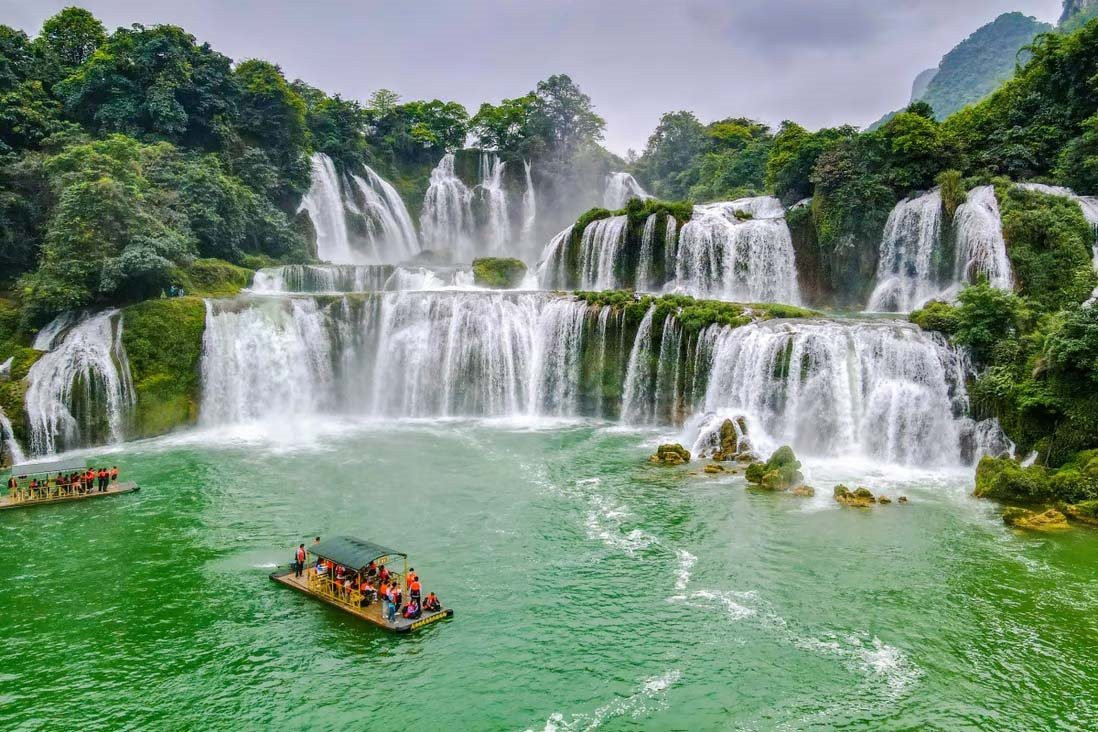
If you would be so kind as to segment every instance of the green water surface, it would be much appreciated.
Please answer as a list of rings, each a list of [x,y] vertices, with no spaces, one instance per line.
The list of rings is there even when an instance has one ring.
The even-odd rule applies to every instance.
[[[539,427],[478,422],[407,423],[316,427],[287,426],[268,433],[203,434],[130,445],[102,456],[143,486],[137,495],[0,513],[0,728],[24,730],[583,730],[956,729],[1029,730],[1098,728],[1098,532],[1081,529],[1058,535],[1021,535],[1002,526],[994,504],[970,498],[971,471],[932,473],[807,461],[809,478],[821,491],[814,500],[750,492],[736,476],[715,478],[643,464],[659,436],[586,424]],[[457,611],[454,619],[405,637],[390,635],[271,582],[267,574],[309,536],[350,533],[408,551],[423,583]],[[839,478],[910,496],[911,503],[864,510],[836,508],[826,495]]]

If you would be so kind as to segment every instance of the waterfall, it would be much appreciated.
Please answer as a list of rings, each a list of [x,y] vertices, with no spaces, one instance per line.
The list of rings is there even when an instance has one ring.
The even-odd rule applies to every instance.
[[[676,267],[675,263],[678,255],[678,231],[677,233],[678,222],[676,218],[672,216],[667,216],[665,227],[664,250],[664,272],[669,274],[675,272]]]
[[[625,422],[642,423],[651,421],[652,412],[649,408],[653,377],[649,355],[652,348],[652,335],[655,307],[651,306],[646,312],[641,322],[629,356],[623,392],[622,417]]]
[[[620,255],[624,246],[628,222],[627,216],[619,215],[594,221],[588,224],[583,232],[580,245],[580,276],[582,289],[595,290],[613,289],[621,286],[620,279],[617,273],[620,263]]]
[[[472,270],[467,267],[423,267],[380,265],[285,265],[258,270],[254,277],[249,291],[257,294],[320,293],[356,293],[404,290],[434,290],[446,288],[474,288]]]
[[[458,177],[455,171],[455,155],[447,152],[430,175],[430,183],[424,199],[420,223],[425,247],[432,250],[453,252],[455,260],[469,261],[472,257],[473,216],[471,207],[472,192]]]
[[[311,159],[311,184],[298,209],[307,212],[316,232],[317,258],[336,264],[390,263],[400,261],[416,254],[420,247],[410,215],[396,189],[367,166],[363,166],[365,178],[355,174],[348,176],[353,187],[344,185],[332,160],[324,153],[315,153]],[[349,227],[348,215],[362,221],[353,234]]]
[[[540,287],[551,290],[556,289],[567,289],[569,286],[567,270],[567,253],[568,245],[572,237],[573,227],[569,226],[554,236],[545,248],[540,259],[537,269],[537,281]]]
[[[991,286],[1008,291],[1013,287],[1013,276],[1002,231],[1000,212],[993,185],[978,186],[968,192],[965,202],[957,208],[954,218],[956,257],[954,276],[955,283],[973,282],[984,277]]]
[[[525,187],[522,201],[523,213],[523,224],[521,234],[521,241],[524,250],[530,250],[535,244],[534,238],[537,213],[536,195],[531,175],[531,166],[528,161],[524,161]]]
[[[26,457],[19,443],[15,437],[12,425],[10,421],[2,409],[0,409],[0,465],[3,465],[3,458],[6,453],[9,458],[10,465],[15,465],[25,462]]]
[[[366,178],[355,175],[351,176],[362,199],[355,203],[366,221],[365,252],[362,256],[364,262],[391,263],[406,260],[419,252],[420,247],[411,218],[403,201],[393,186],[379,176],[369,166],[364,166]]]
[[[208,303],[204,344],[202,422],[212,424],[335,412],[377,416],[579,415],[581,343],[587,309],[584,303],[543,294],[508,294],[481,292],[399,292],[322,304],[311,298],[216,301]]]
[[[136,400],[131,382],[130,369],[121,338],[123,324],[117,310],[109,310],[90,317],[71,327],[31,368],[28,374],[25,400],[32,454],[41,455],[90,444],[121,441],[125,434],[125,428]]]
[[[482,227],[483,245],[482,254],[499,255],[506,252],[511,240],[510,221],[506,192],[503,188],[502,178],[505,165],[495,153],[482,152],[480,159],[481,181],[474,193],[482,199],[484,207],[484,219]]]
[[[691,220],[683,226],[679,235],[675,263],[675,289],[695,296],[744,302],[773,302],[799,304],[800,300],[792,238],[779,200],[770,196],[695,206]]]
[[[33,341],[32,348],[39,351],[47,351],[51,349],[60,335],[80,320],[88,316],[87,312],[70,310],[61,313],[40,330]]]
[[[941,249],[941,224],[942,202],[939,190],[935,190],[917,197],[905,199],[894,207],[888,218],[881,242],[876,286],[870,298],[867,310],[872,311],[910,312],[934,297],[941,289],[934,270],[935,256]]]
[[[298,211],[305,210],[308,214],[316,233],[317,257],[322,260],[339,263],[350,263],[355,261],[348,235],[343,202],[342,188],[333,161],[324,153],[316,153],[311,158],[311,182],[309,190],[303,197]]]
[[[646,199],[651,198],[631,174],[623,172],[612,172],[607,175],[603,206],[611,211],[621,209],[630,198]]]
[[[771,446],[789,444],[799,451],[817,455],[861,455],[888,462],[919,465],[958,464],[961,457],[958,415],[967,406],[962,359],[939,338],[906,323],[881,321],[790,321],[774,320],[734,329],[710,328],[703,335],[709,375],[701,413],[746,413],[762,430]]]
[[[651,273],[651,265],[655,257],[655,235],[658,216],[651,213],[646,220],[642,233],[641,244],[635,281],[635,290],[640,291],[646,291],[654,289],[653,277]],[[674,217],[668,216],[669,221],[674,221]]]

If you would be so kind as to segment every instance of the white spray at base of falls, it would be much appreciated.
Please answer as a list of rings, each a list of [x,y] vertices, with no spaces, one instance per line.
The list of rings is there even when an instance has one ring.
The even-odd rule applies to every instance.
[[[695,206],[692,219],[681,228],[676,255],[674,290],[696,296],[743,302],[767,302],[799,304],[800,300],[792,237],[784,218],[780,201],[769,196]]]
[[[367,166],[363,166],[365,178],[353,173],[349,179],[354,185],[352,189],[344,185],[333,161],[324,153],[315,153],[311,159],[311,183],[298,208],[307,212],[316,234],[317,258],[336,264],[392,263],[416,254],[420,247],[410,215],[396,190]],[[353,234],[348,225],[348,214],[361,217],[362,231]]]
[[[1013,275],[1002,230],[1000,212],[993,185],[975,187],[967,193],[965,202],[958,206],[954,216],[954,224],[956,244],[956,262],[954,276],[956,283],[974,282],[982,278],[987,280],[990,285],[999,289],[1010,290],[1013,285]]]
[[[704,332],[698,358],[711,365],[701,413],[745,414],[764,431],[764,435],[750,435],[757,448],[789,444],[799,452],[816,455],[860,455],[891,463],[930,465],[957,465],[961,460],[958,418],[967,406],[962,359],[937,337],[900,322],[791,321],[777,320],[752,324],[738,329],[711,328]],[[699,439],[697,423],[689,430]]]
[[[624,172],[612,172],[607,175],[603,204],[605,208],[612,211],[620,209],[632,198],[646,199],[651,198],[631,174]]]
[[[123,325],[117,310],[109,310],[90,317],[71,327],[58,342],[33,365],[28,374],[25,401],[30,437],[29,446],[32,454],[41,455],[99,442],[119,442],[125,437],[125,427],[135,401],[128,360],[121,339]]]
[[[476,289],[471,268],[462,266],[440,267],[425,267],[382,265],[284,265],[258,270],[254,276],[250,291],[257,294],[322,293],[355,293],[407,290]]]
[[[918,308],[937,294],[941,288],[933,270],[934,257],[941,247],[942,200],[939,190],[935,190],[917,197],[905,199],[894,207],[888,218],[881,242],[876,285],[866,310],[878,312],[907,312]]]

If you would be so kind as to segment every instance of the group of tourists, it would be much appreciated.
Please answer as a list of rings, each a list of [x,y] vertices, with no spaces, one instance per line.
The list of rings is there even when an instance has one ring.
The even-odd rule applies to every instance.
[[[402,583],[399,574],[391,571],[383,564],[379,565],[372,561],[364,570],[354,571],[326,559],[318,557],[314,566],[307,571],[305,567],[307,553],[304,544],[300,544],[295,553],[293,567],[296,578],[308,571],[315,573],[315,577],[326,580],[344,602],[353,603],[364,608],[380,600],[382,617],[392,623],[399,617],[412,620],[420,618],[424,612],[435,612],[442,609],[441,601],[434,592],[422,596],[422,585],[413,567],[409,569]],[[320,544],[320,537],[315,537],[314,544]],[[408,594],[405,603],[405,590]]]
[[[65,496],[84,495],[95,492],[106,492],[112,483],[117,481],[119,473],[117,466],[109,468],[90,468],[85,471],[79,471],[66,474],[59,472],[52,480],[48,475],[44,475],[41,480],[34,476],[27,484],[20,484],[19,479],[13,474],[9,479],[7,485],[9,495],[18,500],[40,499]]]

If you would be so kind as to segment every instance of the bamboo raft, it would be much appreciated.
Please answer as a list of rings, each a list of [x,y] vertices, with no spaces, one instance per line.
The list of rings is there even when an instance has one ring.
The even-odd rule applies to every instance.
[[[300,577],[296,576],[293,568],[274,572],[269,575],[271,580],[318,599],[355,617],[391,632],[404,633],[416,630],[453,616],[453,609],[444,607],[436,611],[423,611],[419,618],[409,619],[398,615],[393,622],[382,616],[382,604],[378,599],[362,607],[363,594],[356,590],[345,590],[326,575],[317,573],[314,564],[305,567]],[[407,574],[407,555],[403,553],[350,537],[335,537],[309,550],[309,554],[341,564],[358,573],[372,562],[382,565],[397,559],[404,560],[404,575],[393,573],[394,577],[401,578]]]
[[[11,509],[83,500],[124,494],[138,491],[140,487],[135,482],[116,482],[109,485],[106,491],[101,492],[94,488],[83,493],[59,493],[55,487],[51,486],[39,495],[21,499],[6,495],[0,498],[0,510]]]
[[[77,501],[109,496],[114,496],[139,491],[139,486],[134,482],[110,482],[104,491],[98,490],[96,481],[78,491],[70,486],[58,486],[52,477],[58,474],[67,475],[75,471],[83,474],[87,469],[87,462],[82,458],[64,458],[58,460],[29,463],[15,465],[8,469],[8,474],[17,478],[19,482],[19,491],[13,494],[9,489],[0,499],[0,510]],[[33,477],[42,482],[32,490],[29,486],[29,482]]]

